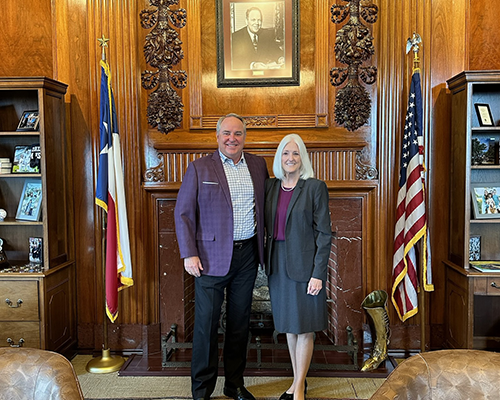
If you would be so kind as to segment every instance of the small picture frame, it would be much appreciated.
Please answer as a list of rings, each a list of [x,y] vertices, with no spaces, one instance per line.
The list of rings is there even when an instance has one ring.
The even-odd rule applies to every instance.
[[[39,126],[39,111],[37,110],[27,110],[29,111],[24,111],[20,120],[18,126],[16,130],[19,131],[37,131]]]
[[[29,240],[29,262],[31,263],[38,264],[42,264],[43,262],[43,239],[39,237],[30,237]]]
[[[481,127],[491,127],[495,126],[494,121],[489,105],[484,103],[475,103],[475,107],[477,114],[478,120]]]
[[[469,260],[472,261],[479,261],[481,258],[481,236],[479,235],[471,235],[469,239]]]
[[[26,179],[24,183],[23,189],[19,203],[16,215],[16,219],[20,220],[31,221],[39,221],[41,213],[42,197],[42,184],[40,179]]]
[[[474,219],[489,219],[500,218],[500,184],[496,183],[482,183],[480,184],[471,184],[471,190],[473,214]]]
[[[34,145],[19,145],[15,146],[12,165],[12,174],[21,173],[40,173],[40,144]]]
[[[495,137],[487,137],[475,136],[472,138],[471,155],[471,165],[493,165],[498,163],[497,142]]]

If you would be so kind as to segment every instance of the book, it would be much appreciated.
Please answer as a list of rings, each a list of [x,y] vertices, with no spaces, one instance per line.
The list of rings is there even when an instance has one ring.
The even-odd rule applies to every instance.
[[[500,261],[471,261],[470,264],[473,268],[481,272],[494,273],[500,273]]]

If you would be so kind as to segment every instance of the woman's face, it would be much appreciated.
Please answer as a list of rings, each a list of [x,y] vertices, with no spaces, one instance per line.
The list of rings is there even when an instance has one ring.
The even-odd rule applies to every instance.
[[[299,149],[297,145],[294,141],[290,141],[284,148],[282,154],[281,160],[283,169],[286,175],[299,171],[301,166],[301,159]]]

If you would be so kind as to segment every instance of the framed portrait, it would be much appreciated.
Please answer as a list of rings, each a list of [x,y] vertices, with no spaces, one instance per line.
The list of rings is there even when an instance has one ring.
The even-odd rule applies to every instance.
[[[485,219],[500,218],[500,183],[481,183],[479,184],[472,184],[471,189],[473,213],[474,219]]]
[[[39,112],[36,110],[31,110],[27,111],[24,111],[20,120],[17,128],[16,131],[34,131],[38,130],[39,124]]]
[[[477,114],[478,120],[481,127],[491,127],[495,126],[493,117],[490,108],[488,104],[480,103],[475,103],[475,107]]]
[[[41,213],[42,197],[42,184],[40,179],[26,179],[24,183],[23,189],[19,203],[16,215],[16,219],[20,220],[31,221],[39,221]]]
[[[299,68],[300,64],[299,37],[299,0],[264,1],[260,0],[216,0],[217,6],[217,87],[288,86],[299,86]]]
[[[35,144],[33,145],[19,145],[15,146],[12,164],[12,173],[40,173],[40,157],[41,159],[40,144]]]

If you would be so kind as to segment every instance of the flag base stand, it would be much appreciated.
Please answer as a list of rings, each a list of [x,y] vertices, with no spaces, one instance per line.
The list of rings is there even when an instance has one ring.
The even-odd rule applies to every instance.
[[[91,373],[109,373],[119,371],[126,360],[120,356],[110,356],[110,349],[102,349],[102,356],[94,358],[88,362],[86,366],[86,370]]]

